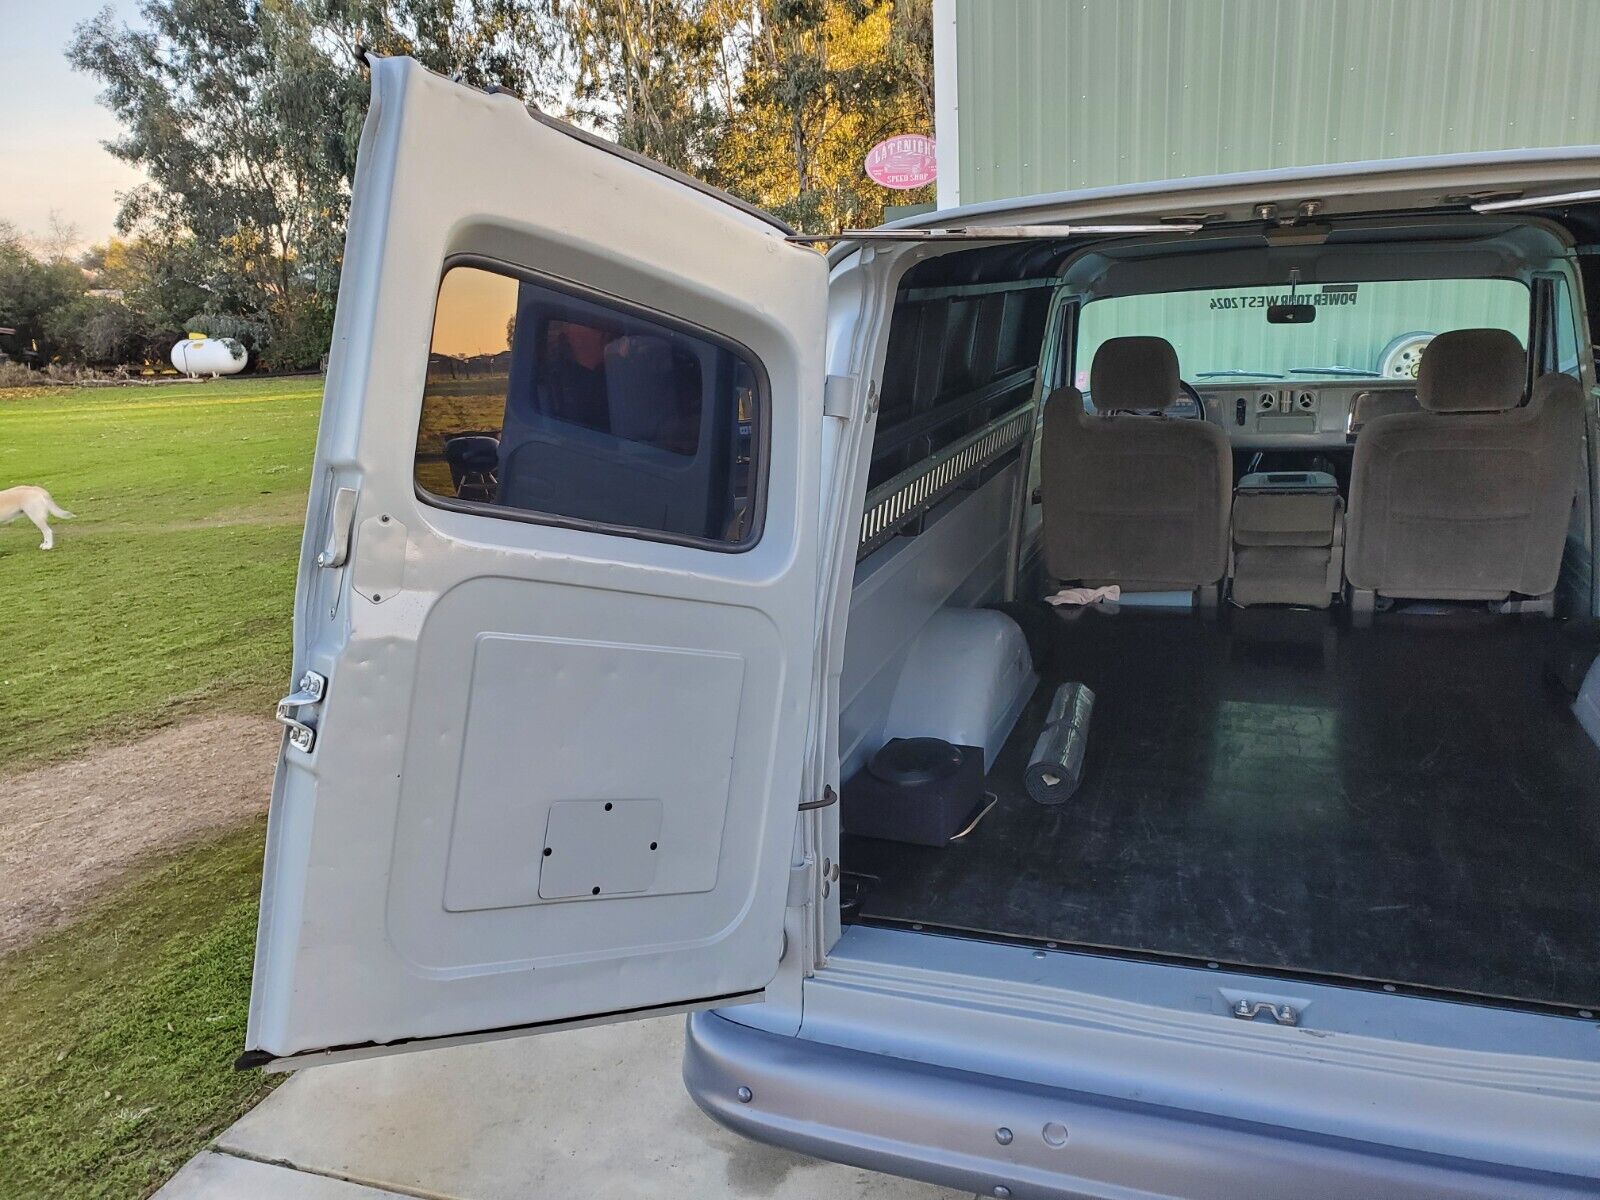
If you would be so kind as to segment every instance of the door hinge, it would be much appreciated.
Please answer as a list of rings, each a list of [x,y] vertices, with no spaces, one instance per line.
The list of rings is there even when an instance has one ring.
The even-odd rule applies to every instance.
[[[296,691],[280,699],[276,707],[276,720],[287,728],[289,744],[296,750],[308,753],[313,749],[316,739],[316,727],[302,720],[311,710],[320,705],[326,694],[327,679],[315,671],[306,670],[300,679]]]
[[[830,375],[825,378],[824,397],[824,415],[848,421],[855,415],[856,396],[859,379],[855,376]]]
[[[815,866],[815,859],[808,856],[799,863],[791,865],[786,902],[786,907],[800,907],[811,899],[814,893],[813,870]]]

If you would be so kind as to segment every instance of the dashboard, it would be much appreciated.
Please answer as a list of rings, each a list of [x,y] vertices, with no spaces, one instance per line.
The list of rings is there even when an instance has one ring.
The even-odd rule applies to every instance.
[[[1237,450],[1328,450],[1350,447],[1365,424],[1382,415],[1420,411],[1413,379],[1364,378],[1329,380],[1261,380],[1198,384],[1194,388],[1204,405],[1206,419],[1224,430]],[[1174,419],[1197,419],[1199,415],[1193,398],[1181,394],[1164,412]],[[1092,396],[1085,395],[1085,408],[1093,413]]]
[[[1349,380],[1254,381],[1196,385],[1196,390],[1204,402],[1206,418],[1226,431],[1236,448],[1257,450],[1330,449],[1345,447],[1353,443],[1362,426],[1379,416],[1419,410],[1414,380],[1359,379]],[[1168,410],[1173,417],[1196,417],[1194,402],[1188,398]]]

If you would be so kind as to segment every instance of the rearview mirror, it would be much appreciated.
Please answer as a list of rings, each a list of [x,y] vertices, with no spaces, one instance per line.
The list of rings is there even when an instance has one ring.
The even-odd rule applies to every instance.
[[[1270,304],[1267,308],[1267,321],[1271,324],[1301,324],[1313,322],[1316,317],[1316,307],[1310,304]]]

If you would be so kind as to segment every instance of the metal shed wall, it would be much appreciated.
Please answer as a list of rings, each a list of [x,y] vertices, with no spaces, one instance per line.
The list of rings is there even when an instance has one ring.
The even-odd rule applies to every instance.
[[[1459,151],[1600,142],[1600,7],[1594,0],[934,0],[941,207],[1072,188],[1258,169]]]

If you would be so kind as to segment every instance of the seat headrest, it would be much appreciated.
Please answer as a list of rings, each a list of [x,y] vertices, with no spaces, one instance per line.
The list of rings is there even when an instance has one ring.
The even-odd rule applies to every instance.
[[[1090,372],[1090,394],[1096,411],[1158,410],[1172,406],[1179,394],[1179,365],[1175,349],[1164,338],[1149,336],[1125,336],[1106,340],[1095,353]]]
[[[1074,386],[1067,384],[1055,388],[1045,400],[1045,410],[1055,409],[1062,413],[1083,414],[1084,408],[1082,393]]]
[[[1524,347],[1512,333],[1498,328],[1457,329],[1436,335],[1425,348],[1418,368],[1417,399],[1423,409],[1444,413],[1504,411],[1519,407],[1523,397],[1527,365]]]

